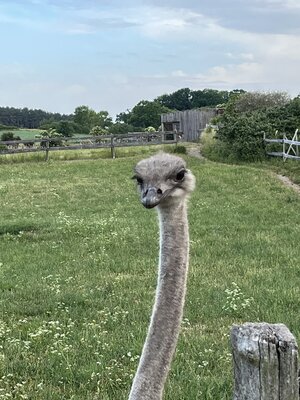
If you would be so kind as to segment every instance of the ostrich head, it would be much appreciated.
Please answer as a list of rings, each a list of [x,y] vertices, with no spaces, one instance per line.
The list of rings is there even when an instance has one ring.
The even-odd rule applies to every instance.
[[[133,178],[136,179],[141,198],[142,204],[147,208],[152,208],[156,206],[165,207],[181,202],[190,193],[194,190],[195,184],[195,177],[186,167],[185,161],[179,157],[162,152],[149,158],[142,160],[135,166],[134,170],[135,174]]]

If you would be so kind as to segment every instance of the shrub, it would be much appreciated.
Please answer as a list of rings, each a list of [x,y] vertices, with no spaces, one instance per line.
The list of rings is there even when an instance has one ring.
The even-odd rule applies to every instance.
[[[154,127],[150,126],[148,126],[145,130],[145,132],[156,132],[156,129]]]
[[[103,128],[100,126],[95,126],[91,129],[90,134],[94,136],[103,135],[107,135],[108,133],[108,131],[104,128]]]
[[[40,134],[35,136],[37,138],[44,138],[46,139],[51,138],[57,138],[62,137],[62,135],[52,128],[51,128],[46,131],[42,131]],[[50,140],[49,143],[49,147],[55,147],[62,146],[63,144],[61,140]],[[46,142],[43,142],[42,140],[41,145],[42,148],[47,147],[47,146]]]
[[[7,141],[20,140],[22,139],[18,136],[14,136],[14,133],[12,132],[5,132],[3,133],[2,133],[1,137],[1,141]]]
[[[272,128],[269,123],[264,114],[258,113],[254,113],[250,114],[242,114],[226,118],[218,131],[217,138],[221,141],[226,143],[226,149],[228,152],[228,157],[238,160],[247,161],[261,160],[265,155],[265,145],[263,139],[263,133],[268,131]]]
[[[240,95],[234,99],[233,104],[234,104],[233,111],[240,112],[251,112],[256,110],[260,110],[275,107],[280,107],[290,102],[290,98],[287,93],[283,92],[247,92]]]
[[[300,98],[298,97],[290,101],[285,94],[279,93],[260,94],[256,93],[248,93],[239,96],[228,103],[224,114],[220,117],[216,139],[208,144],[204,142],[203,149],[203,154],[216,160],[222,158],[231,161],[239,160],[244,161],[251,161],[260,160],[265,157],[265,144],[263,140],[263,135],[264,131],[268,136],[273,136],[276,130],[286,133],[290,137],[294,134],[296,127],[300,128]],[[247,112],[247,105],[250,112]]]

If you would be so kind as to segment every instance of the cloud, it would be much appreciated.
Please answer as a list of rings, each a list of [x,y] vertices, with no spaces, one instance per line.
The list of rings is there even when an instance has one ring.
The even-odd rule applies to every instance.
[[[191,81],[202,86],[208,87],[209,86],[227,88],[256,86],[258,83],[262,85],[267,85],[266,78],[264,71],[264,66],[258,63],[251,63],[231,64],[224,66],[216,66],[210,69],[205,73],[201,73],[191,77]]]
[[[277,10],[291,10],[295,11],[299,10],[300,12],[300,4],[298,0],[264,0],[264,2],[265,4],[273,7],[276,6]]]
[[[240,87],[250,90],[286,90],[295,95],[299,92],[299,73],[300,51],[299,13],[300,3],[296,0],[255,0],[241,4],[241,0],[227,0],[225,8],[224,1],[205,2],[200,0],[148,0],[139,1],[103,0],[12,0],[1,2],[0,9],[0,34],[10,27],[12,33],[4,43],[7,64],[0,66],[1,103],[17,106],[28,106],[63,112],[71,112],[80,104],[86,104],[97,109],[107,109],[111,113],[117,113],[133,106],[141,99],[152,99],[163,93],[174,91],[183,87],[229,89]],[[37,42],[27,49],[28,42],[32,44],[32,37]],[[15,52],[16,43],[20,50]]]

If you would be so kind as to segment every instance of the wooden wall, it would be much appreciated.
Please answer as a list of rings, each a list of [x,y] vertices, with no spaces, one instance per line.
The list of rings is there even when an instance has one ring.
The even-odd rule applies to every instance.
[[[205,109],[195,109],[191,110],[179,111],[163,114],[161,116],[161,121],[164,126],[164,122],[168,122],[179,123],[179,131],[183,132],[184,136],[183,140],[188,141],[197,141],[199,138],[203,129],[205,129],[207,123],[217,114],[216,110],[211,108]],[[172,130],[175,129],[174,125]]]

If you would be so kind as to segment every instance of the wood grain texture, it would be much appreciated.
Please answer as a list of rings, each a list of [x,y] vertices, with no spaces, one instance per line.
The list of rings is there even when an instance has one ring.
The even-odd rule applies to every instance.
[[[234,400],[299,400],[298,365],[298,349],[296,341],[294,337],[285,325],[281,324],[253,323],[247,323],[240,326],[233,326],[231,333],[231,341],[234,365]]]

